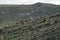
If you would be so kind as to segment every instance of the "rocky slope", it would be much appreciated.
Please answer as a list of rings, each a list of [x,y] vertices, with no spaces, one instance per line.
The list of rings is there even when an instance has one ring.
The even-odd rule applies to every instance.
[[[28,5],[0,5],[0,25],[4,24],[2,25],[6,24],[5,25],[14,23],[15,21],[19,21],[21,19],[28,19],[30,17],[35,17],[44,15],[49,14],[49,15],[52,14],[56,13],[60,13],[60,6],[58,5],[49,4],[39,3],[34,3],[36,4]]]
[[[60,39],[60,13],[54,13],[56,14],[44,15],[40,17],[39,15],[39,17],[31,18],[23,20],[17,21],[19,22],[14,23],[14,25],[11,25],[8,27],[5,26],[4,28],[0,30],[0,40],[60,40],[59,37]]]

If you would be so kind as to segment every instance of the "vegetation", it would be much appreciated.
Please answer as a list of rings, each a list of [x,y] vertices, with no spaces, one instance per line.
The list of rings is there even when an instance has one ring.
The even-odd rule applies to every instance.
[[[16,21],[19,21],[21,19],[28,19],[30,17],[35,17],[44,15],[48,14],[49,16],[49,14],[60,13],[59,9],[60,11],[60,6],[58,4],[58,6],[50,4],[37,3],[36,4],[28,5],[0,5],[0,25],[4,24],[2,25],[6,24],[10,24]]]
[[[53,14],[48,16],[48,15],[44,17],[43,16],[39,17],[36,17],[31,19],[31,18],[23,20],[23,19],[17,22],[12,25],[8,26],[9,27],[4,26],[4,28],[0,30],[1,34],[0,32],[1,37],[0,35],[0,40],[45,40],[45,39],[48,40],[55,40],[58,36],[57,35],[59,31],[60,33],[60,19],[58,18],[60,18],[60,14],[59,13],[57,14]],[[57,16],[58,14],[59,16]],[[56,36],[55,37],[55,35],[56,35]],[[59,37],[60,37],[60,36],[59,35]],[[4,39],[2,39],[2,38],[3,38]]]
[[[60,36],[60,11],[58,10],[60,10],[59,6],[54,5],[50,4],[49,6],[49,4],[37,3],[36,4],[28,5],[18,5],[10,6],[12,5],[9,6],[5,5],[7,6],[3,5],[5,6],[0,6],[0,40],[59,40]]]

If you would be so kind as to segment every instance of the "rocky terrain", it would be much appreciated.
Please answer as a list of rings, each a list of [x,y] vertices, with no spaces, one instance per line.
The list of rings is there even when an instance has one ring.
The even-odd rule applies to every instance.
[[[47,4],[41,3],[35,3],[37,4],[27,5],[0,5],[0,40],[60,40],[60,5]]]
[[[15,22],[20,20],[21,19],[28,19],[30,17],[35,17],[44,15],[49,14],[50,15],[51,14],[60,13],[60,5],[47,4],[41,3],[34,3],[36,4],[28,5],[0,5],[0,26],[6,25],[10,24],[10,25]]]
[[[21,20],[15,23],[13,23],[15,24],[8,27],[5,26],[4,28],[0,30],[0,40],[60,40],[60,13],[56,13],[56,14],[47,15],[39,17],[33,18],[32,20],[32,18],[24,20]]]

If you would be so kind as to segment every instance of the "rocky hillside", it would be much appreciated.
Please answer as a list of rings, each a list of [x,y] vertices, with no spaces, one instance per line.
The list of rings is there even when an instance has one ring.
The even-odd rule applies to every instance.
[[[0,40],[60,40],[60,5],[47,4],[41,3],[34,3],[36,4],[28,5],[0,5]]]
[[[28,19],[30,17],[35,17],[44,15],[49,14],[49,15],[52,14],[56,13],[60,13],[60,6],[58,5],[49,4],[39,3],[34,3],[36,4],[28,5],[0,5],[0,25],[4,24],[2,25],[6,24],[5,25],[14,23],[15,21],[19,21],[21,19]]]
[[[11,25],[8,27],[4,26],[4,28],[0,30],[0,40],[60,40],[59,37],[60,39],[60,13],[54,13],[56,14],[45,15],[33,18],[25,19],[26,20],[21,20],[15,23],[13,24],[15,25]]]

